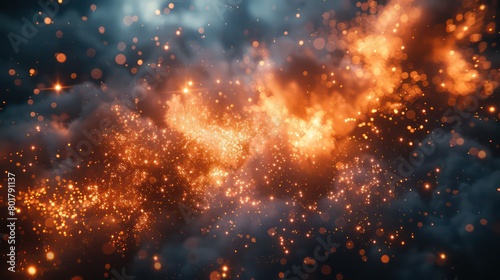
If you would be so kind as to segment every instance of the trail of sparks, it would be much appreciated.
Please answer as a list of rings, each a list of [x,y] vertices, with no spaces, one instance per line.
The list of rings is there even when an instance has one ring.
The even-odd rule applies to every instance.
[[[324,197],[343,211],[339,217],[361,233],[377,228],[376,218],[367,209],[371,205],[388,201],[394,194],[384,188],[381,164],[371,162],[368,169],[358,155],[349,160],[346,155],[355,155],[371,149],[371,140],[384,134],[379,125],[384,121],[396,122],[400,119],[425,119],[425,110],[415,111],[407,106],[424,95],[445,93],[451,106],[461,97],[473,94],[478,87],[484,88],[484,95],[491,95],[498,84],[485,79],[491,65],[482,53],[485,47],[481,40],[483,32],[494,35],[496,25],[485,21],[486,6],[465,1],[463,12],[446,21],[445,32],[427,39],[434,49],[418,50],[413,32],[424,16],[425,10],[410,0],[400,0],[381,5],[374,1],[358,2],[359,14],[349,22],[337,20],[334,11],[326,11],[322,16],[324,25],[314,32],[312,37],[290,43],[285,35],[272,46],[256,42],[245,56],[246,69],[252,82],[249,92],[211,92],[211,86],[193,81],[206,89],[198,90],[186,84],[186,90],[162,96],[158,103],[162,111],[161,124],[125,105],[105,106],[101,111],[112,119],[113,129],[96,149],[71,174],[42,178],[29,191],[22,193],[23,209],[31,216],[41,216],[43,223],[33,222],[33,229],[56,248],[59,235],[73,237],[99,231],[111,239],[113,248],[124,251],[134,239],[158,234],[156,224],[170,225],[180,222],[176,209],[179,203],[186,203],[203,212],[220,204],[237,204],[230,207],[253,206],[256,212],[266,208],[261,205],[279,198],[324,217],[324,213],[317,207]],[[268,53],[288,43],[306,55],[299,57],[290,54],[288,63],[298,71],[279,69]],[[274,228],[268,231],[286,254],[294,238]],[[426,73],[415,65],[422,58],[438,67],[437,73]],[[409,131],[426,130],[427,123],[423,121],[410,127]],[[302,60],[312,62],[307,69],[301,69]],[[473,52],[461,46],[466,44],[477,46]],[[78,173],[80,179],[68,179]],[[226,230],[212,228],[213,232]],[[258,189],[261,195],[253,195]]]

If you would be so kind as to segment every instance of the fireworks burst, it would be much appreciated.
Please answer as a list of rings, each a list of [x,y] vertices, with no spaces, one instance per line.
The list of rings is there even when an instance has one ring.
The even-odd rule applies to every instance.
[[[310,16],[310,21],[299,22],[300,29],[288,27],[271,41],[252,39],[230,64],[221,64],[226,70],[206,70],[218,65],[210,52],[200,48],[199,43],[185,43],[190,32],[203,39],[210,37],[209,25],[192,30],[192,26],[176,27],[174,38],[164,43],[160,30],[150,38],[160,55],[147,65],[143,56],[149,50],[140,48],[141,35],[117,44],[119,51],[133,50],[114,56],[115,67],[138,78],[141,67],[154,75],[139,80],[145,96],[120,101],[121,80],[92,65],[89,78],[99,82],[99,93],[85,96],[99,101],[79,101],[90,104],[76,116],[68,110],[72,95],[88,92],[87,87],[37,84],[33,93],[43,105],[49,100],[53,112],[49,113],[29,99],[31,123],[19,145],[9,145],[2,154],[8,168],[15,168],[28,179],[25,188],[19,190],[18,216],[23,218],[23,236],[36,236],[36,243],[44,244],[31,251],[26,248],[18,265],[26,275],[53,275],[72,257],[64,246],[82,238],[81,251],[92,251],[92,243],[98,241],[104,255],[132,252],[133,258],[152,261],[154,270],[169,273],[176,268],[168,253],[162,252],[161,246],[172,242],[180,232],[195,235],[182,244],[189,253],[187,264],[202,263],[202,273],[213,279],[244,277],[244,266],[231,261],[260,246],[278,248],[270,258],[261,262],[274,266],[272,278],[283,278],[300,241],[327,234],[334,234],[347,250],[357,249],[362,263],[376,255],[377,263],[389,264],[394,256],[387,252],[396,247],[403,247],[415,237],[415,229],[384,223],[382,208],[397,198],[398,191],[388,186],[387,178],[396,177],[398,186],[412,180],[395,174],[385,159],[394,157],[394,151],[418,148],[414,139],[450,122],[446,116],[434,121],[446,106],[455,106],[476,95],[485,99],[493,95],[498,85],[498,74],[486,51],[491,37],[496,35],[495,22],[488,5],[468,0],[453,8],[457,13],[436,23],[426,1],[398,0],[382,4],[375,1],[357,2],[353,18],[347,18],[324,5],[320,14],[310,15],[307,9],[285,17],[287,21]],[[207,250],[208,262],[200,261],[202,253],[192,253],[200,246],[201,238],[229,238],[232,245],[219,245],[229,252],[216,256]],[[194,4],[176,14],[179,4],[170,3],[165,8],[154,8],[154,14],[166,21],[201,8]],[[416,181],[426,190],[432,189],[439,172],[439,166]],[[187,44],[199,49],[199,54],[191,54],[198,65],[178,63]],[[142,15],[126,15],[122,23],[131,29]],[[471,147],[467,152],[483,159],[489,156],[483,148]],[[458,131],[453,131],[451,146],[467,144]],[[321,266],[321,275],[329,275],[338,270],[331,263]],[[16,86],[23,84],[17,68],[8,71]],[[179,205],[186,205],[193,224],[179,213]],[[57,53],[55,58],[59,64],[67,63],[71,56]],[[302,261],[308,265],[317,265],[318,259],[310,254]],[[437,263],[445,263],[449,258],[446,253],[436,252]],[[90,58],[101,55],[89,47],[85,54]],[[167,64],[171,76],[158,79]],[[494,103],[485,110],[496,120]],[[401,187],[400,195],[419,186]],[[70,73],[71,80],[79,80],[80,73]],[[108,32],[106,26],[99,26],[99,35]],[[93,19],[85,16],[79,20],[84,24]],[[45,147],[38,143],[50,143],[52,136],[55,144]],[[91,11],[99,11],[99,4],[93,4]],[[29,75],[44,72],[40,68]],[[183,268],[179,275],[189,275]],[[60,29],[55,36],[62,38]]]

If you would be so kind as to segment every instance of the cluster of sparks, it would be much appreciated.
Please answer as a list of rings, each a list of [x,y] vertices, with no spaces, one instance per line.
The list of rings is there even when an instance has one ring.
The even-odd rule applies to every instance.
[[[280,227],[265,229],[287,255],[295,239],[347,228],[362,235],[375,233],[375,237],[348,239],[344,245],[350,250],[359,244],[361,260],[368,260],[363,247],[370,246],[383,237],[386,245],[405,245],[405,238],[413,234],[396,230],[387,234],[369,209],[374,205],[390,201],[395,193],[386,187],[383,174],[384,166],[373,157],[363,158],[358,154],[377,153],[375,142],[392,137],[383,128],[385,124],[409,123],[407,132],[388,140],[413,146],[407,135],[420,131],[429,131],[435,124],[426,115],[435,108],[429,104],[412,109],[412,101],[430,94],[445,94],[451,107],[481,86],[484,96],[491,96],[498,83],[485,79],[488,74],[497,75],[483,53],[488,44],[481,41],[484,34],[495,34],[495,24],[486,18],[487,6],[464,0],[462,12],[446,22],[444,34],[429,38],[423,47],[432,46],[429,50],[420,50],[414,30],[424,16],[425,10],[409,0],[392,1],[384,6],[374,1],[356,3],[359,11],[352,21],[338,21],[333,10],[322,13],[323,23],[308,39],[290,43],[288,30],[271,46],[261,42],[254,42],[242,59],[249,84],[239,79],[223,81],[215,77],[213,82],[187,82],[174,91],[159,88],[148,91],[161,117],[154,119],[145,110],[118,104],[100,107],[99,113],[110,118],[113,128],[75,169],[68,173],[32,177],[34,184],[26,191],[19,192],[22,203],[19,213],[33,219],[32,229],[47,246],[40,248],[48,261],[53,263],[59,256],[57,241],[60,237],[73,238],[100,232],[110,240],[103,247],[103,253],[124,252],[132,244],[148,238],[156,239],[169,233],[158,232],[160,227],[184,224],[177,207],[183,203],[201,213],[209,213],[211,208],[222,205],[234,213],[237,208],[252,207],[257,214],[266,209],[263,205],[278,199],[285,200],[287,205],[299,205],[306,214],[292,217]],[[330,220],[319,206],[322,199],[327,199],[339,214],[332,228],[315,229],[290,235],[279,229],[300,220],[306,225],[308,216],[318,215],[326,221]],[[272,50],[289,44],[305,55],[303,59],[292,54],[286,60],[292,70],[285,70],[273,61]],[[33,163],[24,161],[42,150],[34,146],[29,153],[12,155],[10,161],[19,165],[27,175]],[[26,257],[23,267],[29,275],[38,273],[48,264],[34,255]],[[211,279],[231,276],[226,260],[217,260],[218,266],[210,275]],[[227,227],[199,229],[212,235],[238,234],[229,221]],[[120,54],[115,61],[135,74],[143,63],[140,58],[135,66]],[[52,91],[65,95],[69,88],[58,84],[51,88],[43,87],[35,89],[35,94]],[[64,129],[39,117],[36,131]],[[426,73],[415,64],[425,58],[439,70],[434,73]],[[168,54],[160,61],[175,60],[168,46],[155,37],[154,42]],[[244,235],[249,247],[260,241]],[[92,77],[101,80],[102,71],[93,69]],[[452,140],[456,146],[464,143],[457,134]],[[487,111],[496,118],[496,107],[487,107]],[[390,262],[389,255],[381,254],[380,262]],[[67,57],[57,53],[57,60],[63,64]],[[154,267],[159,270],[162,266],[155,255]],[[464,44],[472,45],[476,48],[463,51]],[[484,151],[475,150],[475,154],[484,157]],[[9,72],[14,77],[17,72],[12,68]],[[62,149],[56,158],[64,158]],[[330,268],[322,268],[323,273],[329,273]]]

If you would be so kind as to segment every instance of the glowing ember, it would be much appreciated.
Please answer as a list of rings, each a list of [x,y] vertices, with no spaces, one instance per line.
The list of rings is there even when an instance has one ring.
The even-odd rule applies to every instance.
[[[211,279],[290,277],[293,267],[317,267],[320,277],[343,279],[342,268],[336,267],[340,253],[383,269],[405,263],[408,248],[422,250],[418,234],[430,234],[454,223],[450,243],[481,233],[493,223],[483,208],[468,207],[481,199],[473,195],[459,196],[475,188],[469,180],[477,173],[496,169],[496,163],[487,164],[498,156],[498,142],[493,135],[471,138],[472,130],[497,122],[497,103],[482,100],[493,98],[498,86],[498,72],[489,57],[496,26],[487,5],[468,0],[449,11],[450,18],[438,18],[426,1],[396,0],[382,4],[372,1],[352,3],[350,14],[332,4],[318,14],[306,3],[290,12],[272,4],[251,25],[236,33],[225,21],[219,25],[188,14],[223,9],[217,5],[152,4],[136,9],[128,2],[115,30],[105,24],[105,4],[92,4],[87,15],[59,26],[60,14],[44,19],[59,40],[73,40],[64,27],[92,25],[93,44],[73,55],[69,48],[50,57],[60,70],[54,74],[35,64],[22,68],[10,62],[4,73],[16,88],[37,79],[24,104],[28,109],[19,125],[8,112],[0,124],[17,125],[22,134],[8,139],[2,154],[8,168],[25,177],[17,194],[20,238],[34,238],[38,246],[23,251],[19,266],[30,275],[50,275],[69,263],[90,265],[107,269],[98,276],[117,277],[116,259],[134,260],[156,276],[173,271],[188,278],[197,273]],[[415,254],[424,265],[446,266],[459,246],[435,243],[431,252]],[[223,6],[246,20],[256,9],[253,2],[230,1]],[[256,256],[250,263],[272,267],[272,274],[254,277],[254,268],[245,268],[246,254]],[[275,17],[285,20],[269,39],[255,30],[269,25]],[[448,162],[460,161],[445,150],[458,151],[470,164],[453,173]],[[83,256],[106,255],[104,265],[70,254],[72,247],[77,245]],[[78,55],[89,61],[80,72],[72,64]],[[483,192],[492,197],[500,192],[497,185]],[[483,185],[498,178],[493,176],[480,180]],[[212,51],[230,44],[232,51]],[[223,37],[238,34],[235,42]],[[310,252],[300,246],[314,244]],[[50,78],[59,82],[50,88]],[[84,279],[75,273],[70,279]],[[248,14],[239,14],[240,5]]]

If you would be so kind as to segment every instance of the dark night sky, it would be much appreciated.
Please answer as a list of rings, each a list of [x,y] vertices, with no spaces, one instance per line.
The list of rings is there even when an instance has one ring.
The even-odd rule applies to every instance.
[[[62,4],[41,0],[50,4],[49,20],[35,1],[12,1],[0,3],[0,53],[0,166],[3,173],[0,200],[2,224],[7,223],[7,171],[17,174],[16,273],[7,272],[7,233],[1,243],[0,279],[112,279],[124,271],[137,279],[278,279],[289,270],[285,279],[500,279],[500,137],[498,88],[500,61],[496,2],[408,0],[363,3],[351,1],[201,0],[179,1],[146,0],[66,1]],[[421,162],[402,172],[401,166],[415,160],[416,141],[431,145]],[[313,252],[329,238],[337,248],[322,261]],[[109,124],[108,134],[93,134]],[[50,23],[33,25],[33,19]]]

